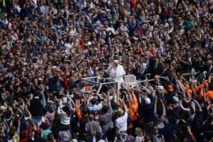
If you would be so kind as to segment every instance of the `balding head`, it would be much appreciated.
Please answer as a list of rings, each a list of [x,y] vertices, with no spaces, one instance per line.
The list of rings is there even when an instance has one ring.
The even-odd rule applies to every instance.
[[[154,78],[155,81],[157,81],[161,78],[160,77],[159,75],[155,75]]]
[[[212,60],[208,60],[207,63],[208,68],[209,67],[212,66]]]
[[[90,114],[88,117],[90,121],[94,120],[94,115]]]

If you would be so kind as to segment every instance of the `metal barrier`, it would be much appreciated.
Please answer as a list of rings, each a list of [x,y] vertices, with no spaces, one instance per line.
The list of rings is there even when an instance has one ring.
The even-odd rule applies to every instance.
[[[82,78],[80,81],[80,84],[82,83],[82,87],[81,84],[79,87],[78,86],[79,92],[84,93],[91,93],[90,91],[86,91],[85,88],[85,86],[93,86],[98,85],[98,88],[97,93],[100,93],[101,90],[104,85],[113,85],[114,88],[116,85],[116,89],[119,89],[117,88],[118,86],[118,82],[117,82],[110,78],[102,78],[99,76],[95,76],[93,77]],[[140,87],[141,85],[141,84],[145,82],[150,82],[155,80],[153,79],[147,79],[143,80],[136,80],[136,82]],[[131,85],[131,83],[126,83],[127,85]],[[159,78],[164,79],[165,79],[167,78],[161,77]],[[125,77],[125,76],[126,75],[122,76]],[[86,83],[88,84],[83,84]],[[106,81],[108,82],[105,82]]]
[[[84,93],[89,93],[91,92],[84,90],[85,86],[93,86],[97,85],[98,86],[97,93],[100,93],[101,90],[104,85],[111,85],[115,88],[118,89],[118,82],[117,82],[110,78],[103,78],[99,76],[95,76],[93,77],[89,77],[83,78],[79,81],[81,82],[85,82],[87,84],[80,86],[82,85],[78,86],[79,92]],[[144,80],[135,80],[135,83],[139,85],[140,86],[145,82],[150,82],[155,80],[153,79],[147,79],[147,76],[151,74],[146,74],[146,79]],[[190,75],[190,73],[185,73],[179,76],[187,82],[188,82],[185,78],[185,77]],[[178,80],[179,85],[182,91],[184,92],[184,90],[180,84],[182,83],[180,82],[182,81]],[[126,83],[128,85],[132,85],[132,82],[123,82]],[[129,76],[133,74],[128,74],[130,75],[124,75],[123,78],[125,78],[125,76]],[[166,78],[164,77],[159,77],[162,79],[166,80]],[[195,72],[195,76],[196,75],[200,72]],[[134,87],[133,85],[132,87]]]
[[[95,76],[93,77],[82,78],[80,81],[81,82],[85,82],[90,83],[86,85],[91,86],[89,85],[93,86],[92,85],[94,86],[94,84],[97,85],[99,85],[97,92],[98,93],[99,93],[101,89],[103,86],[103,85],[107,85],[112,84],[110,85],[116,84],[117,87],[117,82],[116,82],[110,78],[102,78],[99,76]],[[82,93],[88,93],[90,92],[78,90]],[[100,82],[99,83],[100,80],[104,82]],[[79,85],[79,88],[80,89],[83,89],[81,88],[80,87]],[[104,81],[109,81],[107,82]]]

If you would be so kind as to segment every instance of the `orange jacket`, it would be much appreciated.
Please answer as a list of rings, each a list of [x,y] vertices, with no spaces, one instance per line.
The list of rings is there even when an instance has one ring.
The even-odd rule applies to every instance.
[[[192,89],[190,88],[185,87],[182,83],[181,85],[182,87],[192,98]]]
[[[81,119],[82,118],[82,114],[80,109],[77,103],[76,104],[76,113],[78,120],[79,123]]]
[[[211,103],[211,99],[213,98],[213,90],[209,90],[205,95],[208,103]]]
[[[199,98],[200,100],[203,99],[204,95],[204,84],[208,89],[208,83],[205,81],[197,87],[197,90],[196,90],[199,95]]]
[[[136,96],[133,91],[132,94],[133,103],[131,104],[130,100],[128,100],[128,105],[129,103],[128,107],[129,105],[129,111],[130,117],[132,121],[136,120],[138,115],[138,104]]]

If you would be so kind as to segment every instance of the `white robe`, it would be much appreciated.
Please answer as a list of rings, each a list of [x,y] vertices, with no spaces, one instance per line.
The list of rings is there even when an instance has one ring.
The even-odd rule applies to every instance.
[[[126,74],[125,70],[124,70],[123,66],[119,65],[117,67],[113,65],[112,64],[109,68],[109,72],[110,78],[114,80],[116,83],[117,81],[118,87],[117,85],[118,88],[116,89],[120,89],[121,83],[124,82],[123,77],[122,76]]]

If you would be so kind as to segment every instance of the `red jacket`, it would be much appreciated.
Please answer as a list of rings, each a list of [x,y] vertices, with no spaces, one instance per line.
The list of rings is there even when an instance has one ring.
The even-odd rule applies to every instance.
[[[131,9],[135,9],[136,7],[136,0],[130,0],[130,7]]]
[[[63,75],[62,78],[63,79],[62,84],[63,88],[68,89],[69,88],[69,84],[67,78],[67,76],[65,75]]]
[[[23,138],[25,139],[20,140],[20,142],[28,142],[28,138]]]

